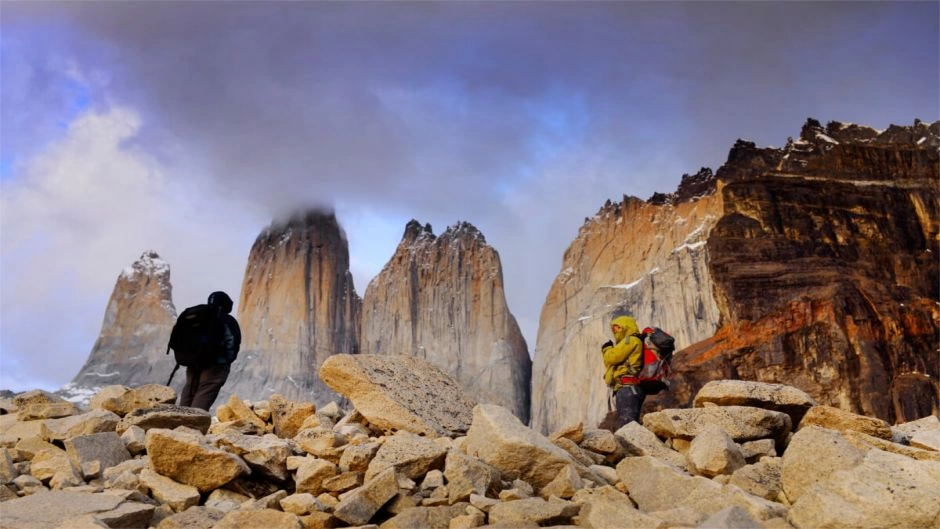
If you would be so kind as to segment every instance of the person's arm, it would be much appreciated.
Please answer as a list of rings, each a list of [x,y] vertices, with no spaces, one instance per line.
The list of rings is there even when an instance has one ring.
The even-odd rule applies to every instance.
[[[223,325],[223,349],[226,362],[230,364],[236,360],[240,347],[240,330],[236,320],[230,316],[226,318],[225,325]]]
[[[638,364],[642,357],[642,343],[635,337],[631,336],[626,339],[614,345],[603,350],[604,363],[606,367],[614,366],[626,363],[632,367]]]

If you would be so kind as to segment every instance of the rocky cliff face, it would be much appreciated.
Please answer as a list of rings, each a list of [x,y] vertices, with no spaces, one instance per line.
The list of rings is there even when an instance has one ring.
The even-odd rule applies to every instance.
[[[80,398],[82,393],[90,394],[104,386],[116,384],[131,386],[152,383],[165,383],[175,364],[171,355],[166,355],[166,348],[176,316],[176,310],[173,304],[169,264],[161,259],[157,253],[150,251],[144,253],[133,265],[123,270],[119,276],[107,307],[100,334],[86,362],[70,384],[63,388],[62,393],[69,397]]]
[[[911,420],[938,411],[938,331],[940,200],[937,185],[940,123],[888,128],[884,131],[833,122],[825,127],[809,119],[797,141],[789,141],[784,149],[762,149],[740,140],[715,176],[705,171],[685,179],[675,194],[654,196],[648,203],[626,197],[622,203],[605,205],[596,217],[587,221],[569,249],[542,313],[533,376],[533,425],[547,430],[557,426],[573,411],[588,409],[588,420],[598,419],[606,409],[598,344],[607,339],[609,316],[623,312],[636,316],[640,325],[654,324],[673,332],[681,349],[673,365],[678,373],[673,391],[649,405],[685,405],[706,381],[718,378],[743,378],[792,384],[812,394],[819,402],[893,421]]]
[[[565,253],[562,272],[553,283],[542,311],[533,366],[532,397],[532,426],[547,432],[576,417],[584,416],[587,423],[597,424],[607,410],[607,389],[602,380],[603,369],[599,344],[611,338],[609,325],[613,315],[632,314],[641,326],[653,323],[670,331],[677,340],[677,347],[683,347],[712,336],[718,327],[720,316],[708,263],[706,240],[721,211],[720,198],[712,195],[674,205],[657,205],[626,197],[621,203],[607,204],[580,228],[578,236]]]
[[[504,405],[525,422],[529,411],[529,383],[531,364],[524,339],[506,304],[499,256],[476,228],[465,222],[449,228],[437,238],[429,227],[412,220],[406,227],[403,238],[391,260],[367,288],[363,300],[362,327],[362,352],[372,354],[401,354],[423,358],[458,380],[470,396],[479,401]]]
[[[242,350],[217,401],[222,402],[233,392],[249,400],[266,398],[273,392],[299,400],[311,400],[322,405],[339,398],[316,377],[320,364],[331,355],[358,351],[358,325],[361,300],[355,292],[349,265],[348,245],[344,234],[332,212],[307,211],[282,222],[273,223],[258,236],[250,252],[240,296],[238,318],[243,334]]]

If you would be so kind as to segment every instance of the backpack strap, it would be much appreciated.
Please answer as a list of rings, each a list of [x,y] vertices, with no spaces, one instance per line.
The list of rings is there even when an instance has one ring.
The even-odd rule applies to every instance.
[[[181,364],[177,363],[176,364],[166,384],[164,385],[169,386],[172,380],[180,366],[180,365]]]

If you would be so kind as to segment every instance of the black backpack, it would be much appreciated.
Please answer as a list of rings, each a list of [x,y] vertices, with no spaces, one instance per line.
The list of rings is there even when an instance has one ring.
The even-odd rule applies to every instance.
[[[218,357],[222,355],[224,348],[224,321],[221,309],[214,305],[202,304],[185,309],[178,318],[172,330],[167,350],[167,355],[172,348],[176,361],[176,365],[167,384],[168,386],[179,366],[194,367],[206,367],[215,363]]]

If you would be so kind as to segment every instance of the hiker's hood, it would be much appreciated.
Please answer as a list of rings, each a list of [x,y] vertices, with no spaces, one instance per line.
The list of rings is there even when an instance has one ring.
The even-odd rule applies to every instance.
[[[207,303],[212,306],[219,307],[225,313],[231,313],[233,306],[233,301],[224,291],[216,291],[209,295]]]
[[[629,316],[620,316],[611,320],[611,326],[615,325],[619,325],[621,329],[619,332],[615,333],[615,341],[618,342],[623,341],[626,337],[640,333],[636,322],[634,318]]]

